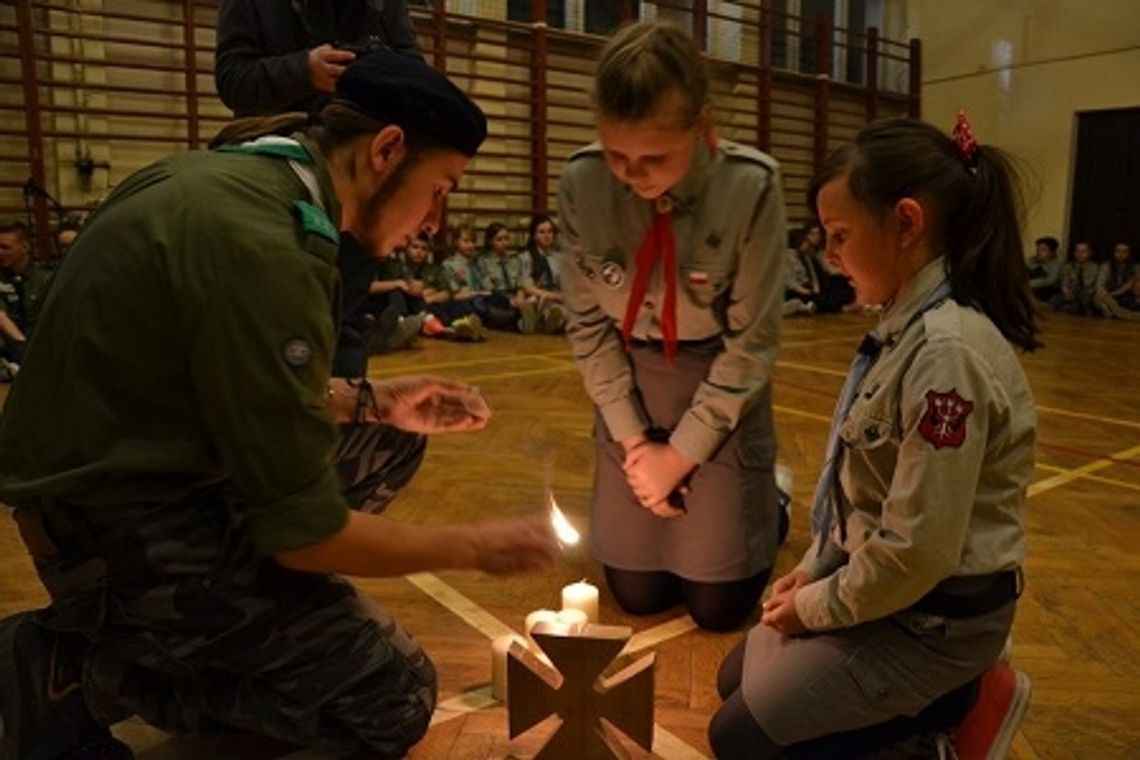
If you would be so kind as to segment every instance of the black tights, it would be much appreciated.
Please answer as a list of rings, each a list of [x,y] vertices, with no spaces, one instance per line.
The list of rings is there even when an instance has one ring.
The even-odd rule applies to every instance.
[[[696,623],[703,629],[721,632],[736,629],[755,608],[770,576],[770,568],[746,579],[724,582],[696,582],[683,579],[672,573],[661,571],[640,571],[620,570],[605,565],[605,573],[608,586],[623,610],[634,615],[647,615],[662,612],[683,602]]]
[[[828,735],[782,747],[774,742],[757,722],[745,704],[741,690],[745,644],[743,640],[731,651],[722,664],[717,679],[717,689],[724,703],[711,720],[708,731],[710,745],[717,760],[757,760],[779,757],[791,760],[815,758],[857,758],[866,756],[912,737],[946,731],[959,723],[977,698],[978,680],[974,680],[942,696],[914,716],[899,716],[885,722],[853,730]]]

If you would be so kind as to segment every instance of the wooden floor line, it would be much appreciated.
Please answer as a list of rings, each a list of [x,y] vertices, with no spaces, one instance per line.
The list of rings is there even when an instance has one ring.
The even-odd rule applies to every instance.
[[[537,375],[563,373],[570,372],[577,372],[576,366],[570,365],[563,366],[554,366],[525,370],[477,375],[462,378],[464,382],[472,383],[479,382],[485,382],[489,380],[512,379]]]
[[[655,723],[652,751],[663,760],[708,760],[707,756],[698,751],[682,740],[659,725]]]
[[[544,353],[501,355],[495,357],[479,358],[473,358],[468,360],[416,365],[417,364],[398,364],[386,365],[369,371],[369,377],[382,377],[417,374],[432,370],[459,368],[482,364],[500,364],[515,363],[531,359],[554,359],[556,355]]]
[[[823,422],[830,423],[832,419],[831,417],[790,407],[773,404],[774,411]]]
[[[1085,473],[1079,477],[1083,479],[1127,489],[1140,491],[1140,484],[1127,482],[1115,479]],[[1051,472],[1058,473],[1066,473],[1070,471],[1066,468],[1038,463],[1035,465],[1041,469]]]
[[[405,578],[491,640],[517,632],[432,573],[416,573]]]
[[[432,717],[430,725],[435,726],[466,714],[499,704],[498,700],[492,695],[491,686],[489,685],[470,690],[439,703]]]
[[[1109,459],[1101,459],[1079,467],[1068,470],[1041,481],[1036,482],[1030,485],[1028,491],[1028,496],[1032,497],[1078,479],[1084,476],[1113,466],[1114,462]],[[1140,446],[1135,446],[1114,454],[1112,458],[1125,459],[1130,459],[1140,454]]]

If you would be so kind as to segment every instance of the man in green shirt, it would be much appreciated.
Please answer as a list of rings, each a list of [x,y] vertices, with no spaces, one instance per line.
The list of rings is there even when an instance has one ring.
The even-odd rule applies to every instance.
[[[17,366],[21,362],[26,343],[38,316],[41,304],[51,282],[52,272],[39,264],[33,259],[25,225],[19,221],[0,222],[0,365]]]
[[[53,604],[0,621],[0,758],[126,757],[105,727],[133,713],[174,734],[240,729],[292,742],[400,757],[425,733],[438,695],[432,663],[399,623],[340,576],[382,577],[448,567],[506,573],[544,568],[557,548],[547,520],[539,518],[434,527],[402,524],[377,515],[393,494],[358,481],[355,462],[373,463],[393,441],[389,467],[408,469],[425,434],[481,428],[490,415],[472,387],[435,378],[407,378],[378,384],[330,382],[338,287],[335,262],[339,229],[374,251],[388,250],[439,224],[441,205],[487,133],[483,113],[442,75],[418,60],[380,52],[360,58],[345,71],[318,127],[289,137],[265,133],[266,124],[246,125],[251,139],[213,151],[180,154],[142,170],[122,183],[85,226],[56,279],[0,423],[0,500],[10,506]],[[336,422],[349,423],[380,432],[338,439]]]

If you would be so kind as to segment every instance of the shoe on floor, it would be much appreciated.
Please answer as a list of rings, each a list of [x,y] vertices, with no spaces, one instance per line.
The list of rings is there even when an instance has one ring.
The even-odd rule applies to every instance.
[[[1024,673],[998,661],[981,676],[978,698],[963,720],[952,732],[951,742],[958,760],[1001,760],[1007,757],[1011,743],[1023,719],[1030,700],[1031,688],[1030,678]]]
[[[550,303],[544,309],[541,316],[541,322],[540,331],[546,334],[559,334],[564,330],[566,321],[565,315],[565,311],[562,305],[557,303]]]
[[[517,326],[520,333],[525,334],[531,334],[535,333],[538,325],[538,310],[536,304],[532,301],[524,301],[518,305],[519,317]]]

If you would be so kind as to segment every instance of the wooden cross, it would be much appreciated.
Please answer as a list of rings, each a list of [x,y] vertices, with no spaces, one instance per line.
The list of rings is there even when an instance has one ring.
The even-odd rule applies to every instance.
[[[646,655],[609,677],[603,678],[602,673],[624,647],[632,633],[629,627],[586,625],[572,633],[557,624],[538,623],[529,634],[549,658],[554,667],[543,662],[520,642],[511,644],[507,661],[509,736],[513,739],[554,714],[561,719],[560,725],[533,760],[625,760],[628,756],[614,730],[619,730],[646,751],[651,751],[653,728],[655,654]]]

